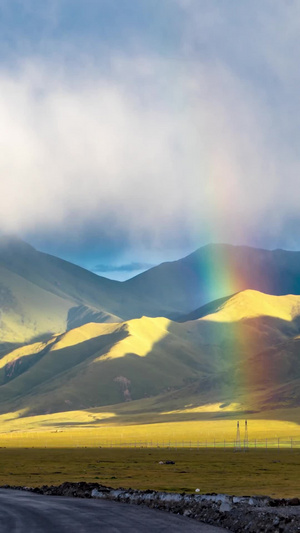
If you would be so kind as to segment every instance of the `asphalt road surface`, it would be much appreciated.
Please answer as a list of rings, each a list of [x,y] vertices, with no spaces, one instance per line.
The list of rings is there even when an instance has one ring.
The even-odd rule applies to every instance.
[[[206,525],[184,517],[144,507],[101,500],[82,499],[39,495],[27,492],[0,489],[0,533],[7,533],[126,533],[154,533],[158,532],[173,533],[221,533],[227,530]]]

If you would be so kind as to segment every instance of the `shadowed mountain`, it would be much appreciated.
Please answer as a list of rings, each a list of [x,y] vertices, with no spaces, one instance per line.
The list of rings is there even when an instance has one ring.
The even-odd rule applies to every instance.
[[[208,303],[177,319],[179,323],[200,319],[206,316],[216,312],[228,301],[231,299],[232,295],[229,295],[218,299]]]
[[[300,252],[293,252],[281,250],[270,251],[243,246],[235,246],[223,244],[212,244],[201,248],[184,258],[176,261],[161,264],[125,282],[126,287],[130,288],[131,292],[141,298],[155,300],[160,309],[169,309],[169,317],[176,318],[214,300],[248,289],[253,289],[272,295],[300,294]]]
[[[268,391],[268,395],[264,395],[264,408],[271,404],[278,406],[279,402],[282,406],[297,407],[300,405],[300,335],[295,338],[290,339],[278,345],[270,347],[252,356],[248,362],[248,383],[255,381],[255,385],[259,390]],[[243,373],[243,369],[237,367],[237,379]]]
[[[69,309],[67,319],[67,330],[68,330],[80,327],[81,325],[93,322],[94,323],[116,323],[120,322],[120,318],[115,315],[109,314],[91,307],[80,305],[81,306],[76,306]]]

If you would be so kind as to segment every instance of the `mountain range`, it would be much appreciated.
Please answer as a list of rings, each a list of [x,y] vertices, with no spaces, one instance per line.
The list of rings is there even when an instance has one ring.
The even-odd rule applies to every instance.
[[[28,244],[16,238],[2,237],[0,241],[0,413],[20,410],[25,414],[43,414],[132,403],[142,413],[150,403],[157,410],[218,403],[222,406],[234,405],[237,410],[262,412],[269,409],[298,407],[300,399],[300,253],[280,250],[270,251],[241,246],[208,245],[177,261],[161,264],[125,282],[111,281],[58,258],[38,251]]]

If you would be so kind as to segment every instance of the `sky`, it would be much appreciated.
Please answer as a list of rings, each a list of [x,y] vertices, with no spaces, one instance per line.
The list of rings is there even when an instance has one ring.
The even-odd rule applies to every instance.
[[[0,231],[19,235],[39,249],[67,259],[108,277],[123,279],[162,261],[177,259],[210,242],[224,242],[269,248],[300,249],[300,83],[300,2],[296,0],[80,0],[0,0]]]

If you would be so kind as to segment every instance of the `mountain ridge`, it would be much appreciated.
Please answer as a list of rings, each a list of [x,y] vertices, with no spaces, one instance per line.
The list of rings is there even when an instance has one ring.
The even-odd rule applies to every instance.
[[[147,398],[164,397],[169,394],[179,397],[183,408],[192,396],[193,401],[237,405],[247,393],[257,400],[250,405],[243,399],[244,408],[262,408],[264,402],[269,407],[283,404],[294,405],[298,403],[298,357],[300,329],[300,260],[300,252],[273,251],[229,245],[208,245],[177,261],[164,263],[125,282],[108,280],[61,259],[39,252],[26,243],[0,239],[0,403],[2,412],[19,409],[31,414],[93,408],[130,401],[143,401]],[[268,395],[263,395],[261,376],[264,366],[268,364],[274,383],[270,379]],[[266,294],[251,285],[281,293],[292,288],[296,293],[283,295]],[[276,361],[283,375],[275,369]],[[297,375],[293,376],[293,366]]]
[[[0,359],[0,398],[1,410],[25,409],[28,414],[36,414],[93,408],[162,395],[173,391],[175,396],[182,396],[182,409],[190,396],[198,397],[198,403],[223,403],[238,404],[247,390],[252,399],[258,395],[262,382],[261,369],[256,376],[255,369],[264,368],[264,361],[268,361],[269,374],[274,376],[274,383],[269,383],[270,397],[276,398],[278,403],[295,403],[295,392],[290,393],[289,382],[291,378],[300,379],[289,371],[282,372],[282,380],[273,363],[279,362],[282,369],[291,364],[284,360],[284,352],[294,362],[299,345],[300,325],[300,296],[288,297],[273,296],[275,303],[284,301],[285,307],[291,311],[288,320],[274,316],[259,316],[255,313],[249,313],[237,306],[240,316],[235,315],[236,320],[227,323],[210,318],[178,323],[164,317],[144,317],[117,324],[89,323],[41,342],[18,348]],[[255,301],[265,300],[269,303],[270,295],[255,295]],[[236,295],[231,298],[233,306],[237,304]],[[285,394],[279,391],[285,387]],[[243,292],[238,296],[243,299]],[[246,409],[248,404],[243,400]],[[222,314],[222,306],[218,312]],[[249,407],[253,408],[253,401]]]
[[[300,252],[271,251],[243,246],[220,244],[207,245],[181,259],[156,266],[143,273],[124,282],[120,282],[101,277],[76,265],[37,250],[20,239],[4,237],[0,239],[0,304],[2,323],[0,342],[26,342],[39,335],[60,332],[91,320],[102,322],[124,321],[145,316],[163,316],[175,320],[210,302],[226,297],[241,290],[250,289],[272,294],[300,294]],[[34,298],[37,311],[31,307]],[[51,310],[51,316],[47,313],[47,309]]]

